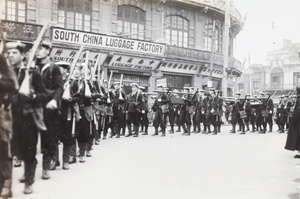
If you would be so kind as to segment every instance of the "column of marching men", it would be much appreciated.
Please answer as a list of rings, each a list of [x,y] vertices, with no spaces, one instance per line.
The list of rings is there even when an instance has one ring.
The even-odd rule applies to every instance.
[[[37,162],[36,158],[38,139],[38,135],[41,134],[42,170],[42,179],[46,180],[50,178],[49,170],[55,170],[60,164],[59,143],[63,143],[62,160],[62,169],[69,170],[69,164],[78,162],[85,163],[85,157],[91,157],[92,145],[99,145],[101,139],[127,137],[138,137],[141,130],[144,135],[148,135],[149,120],[148,113],[153,112],[153,118],[154,136],[166,136],[168,122],[170,127],[169,133],[174,134],[177,125],[177,132],[182,132],[184,136],[188,136],[192,133],[198,133],[216,135],[221,132],[221,127],[226,121],[232,124],[231,134],[239,131],[244,135],[247,131],[263,133],[273,131],[273,119],[278,126],[278,130],[281,134],[288,129],[296,99],[294,95],[281,96],[278,106],[275,110],[271,94],[262,92],[260,96],[249,96],[241,97],[241,93],[237,93],[235,98],[224,98],[220,96],[220,92],[212,88],[207,91],[186,87],[181,93],[158,85],[155,94],[143,92],[145,88],[135,83],[131,83],[131,91],[127,96],[123,89],[123,74],[119,81],[111,82],[112,72],[108,81],[103,79],[99,67],[89,67],[87,61],[82,64],[77,64],[80,54],[84,50],[82,46],[72,64],[55,64],[51,62],[49,57],[52,47],[51,42],[41,41],[34,53],[35,60],[28,66],[30,62],[30,55],[25,56],[25,45],[19,42],[6,42],[6,58],[1,55],[1,74],[0,78],[1,102],[1,134],[0,177],[1,198],[8,198],[12,196],[11,186],[12,182],[12,158],[15,158],[14,167],[24,166],[24,175],[18,180],[25,184],[24,193],[29,194],[33,192],[32,185],[34,181]],[[30,93],[22,92],[24,81],[30,81]],[[154,101],[150,107],[149,98]],[[88,59],[88,50],[84,56]]]

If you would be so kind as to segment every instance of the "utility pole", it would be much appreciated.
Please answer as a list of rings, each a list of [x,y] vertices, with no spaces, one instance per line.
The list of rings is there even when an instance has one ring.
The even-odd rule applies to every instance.
[[[230,19],[230,10],[231,0],[225,0],[225,21],[224,26],[223,44],[223,57],[224,55],[223,70],[222,87],[222,91],[223,97],[227,97],[227,74],[226,70],[228,67],[228,60],[229,48],[228,50],[229,42],[229,37]]]

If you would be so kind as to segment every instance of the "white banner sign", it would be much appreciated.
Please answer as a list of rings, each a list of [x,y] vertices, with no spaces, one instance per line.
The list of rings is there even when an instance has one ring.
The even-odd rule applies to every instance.
[[[114,67],[126,68],[143,70],[147,70],[149,71],[155,68],[159,65],[160,61],[158,60],[153,59],[149,59],[134,57],[119,55],[115,55],[111,60],[109,63],[109,66]]]
[[[156,86],[160,85],[164,87],[167,87],[167,78],[159,78],[161,79],[156,79]]]
[[[72,63],[75,57],[79,50],[62,48],[54,47],[53,48],[50,54],[50,60],[53,62],[63,61],[67,62]],[[98,57],[99,56],[100,56],[99,63],[100,66],[103,65],[103,64],[106,59],[108,55],[107,53],[99,53],[91,51],[89,53],[89,65],[93,65],[95,64]],[[83,51],[78,61],[78,63],[84,63],[85,61],[85,59],[86,51]]]
[[[106,48],[110,48],[120,50],[125,50],[138,52],[143,53],[159,55],[164,56],[166,47],[165,45],[156,43],[141,41],[123,38],[120,38],[102,35],[90,33],[81,32],[69,30],[58,28],[52,28],[52,41],[58,42],[62,42],[73,43],[81,45],[82,44],[100,47]]]

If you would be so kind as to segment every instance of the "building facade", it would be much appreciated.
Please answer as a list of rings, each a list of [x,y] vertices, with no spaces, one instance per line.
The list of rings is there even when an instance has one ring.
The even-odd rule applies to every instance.
[[[223,73],[223,49],[225,6],[225,0],[192,0],[188,1],[178,0],[1,0],[1,15],[3,31],[7,36],[7,40],[20,40],[27,43],[29,48],[42,26],[49,21],[53,21],[52,27],[45,37],[53,42],[53,49],[51,53],[51,61],[72,61],[81,45],[85,45],[85,49],[89,50],[89,60],[91,65],[98,61],[106,79],[112,74],[112,81],[120,79],[120,74],[124,74],[123,82],[127,91],[130,84],[134,82],[146,87],[148,91],[152,91],[158,82],[165,82],[166,86],[181,90],[185,86],[190,87],[205,88],[211,86],[221,90]],[[231,22],[229,34],[229,39],[228,86],[228,94],[232,93],[234,83],[231,79],[232,75],[237,76],[241,75],[240,69],[241,63],[232,56],[235,37],[243,27],[241,16],[232,4],[229,11]],[[84,61],[84,53],[79,61]]]
[[[274,97],[277,98],[281,95],[291,94],[296,87],[300,85],[300,43],[294,43],[289,40],[284,40],[282,46],[276,50],[268,52],[266,59],[265,64],[255,65],[251,65],[248,70],[248,71],[244,73],[237,83],[237,90],[241,91],[245,88],[247,88],[245,91],[254,95],[258,94],[262,91],[270,92],[275,94]]]

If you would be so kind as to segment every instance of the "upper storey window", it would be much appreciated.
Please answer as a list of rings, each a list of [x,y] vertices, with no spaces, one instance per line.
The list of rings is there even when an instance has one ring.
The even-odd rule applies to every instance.
[[[211,18],[210,18],[206,20],[205,26],[204,37],[205,37],[204,42],[204,46],[203,46],[205,50],[209,50],[209,51],[213,50],[215,52],[222,53],[222,43],[223,31],[222,22],[219,20],[215,20]],[[212,47],[213,44],[213,49]]]
[[[64,27],[70,29],[72,29],[86,31],[90,32],[91,30],[91,20],[92,6],[92,2],[88,0],[59,0],[58,3],[58,23]]]
[[[189,35],[188,32],[189,28],[189,24],[188,20],[184,18],[179,16],[172,15],[166,17],[166,41],[171,44],[174,45],[184,47],[188,47],[188,39]]]
[[[26,17],[27,11],[27,1],[25,0],[1,0],[1,5],[3,6],[1,15],[2,14],[1,18],[3,19],[20,22],[26,22],[27,15]]]
[[[118,30],[118,34],[122,35],[125,37],[144,40],[145,25],[146,13],[141,9],[140,8],[128,5],[121,5],[123,6],[118,6],[118,14],[117,19],[118,27],[117,32]]]

